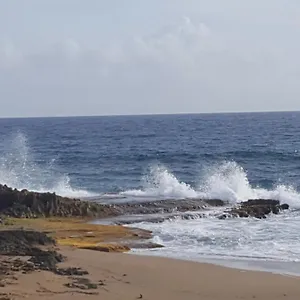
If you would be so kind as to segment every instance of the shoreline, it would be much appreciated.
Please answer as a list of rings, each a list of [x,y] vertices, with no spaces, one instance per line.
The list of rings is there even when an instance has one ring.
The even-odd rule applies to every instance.
[[[290,276],[282,274],[274,274],[265,270],[253,271],[237,268],[230,265],[230,260],[223,260],[227,265],[222,267],[213,260],[196,261],[186,260],[181,257],[170,258],[156,255],[145,255],[148,249],[162,246],[152,242],[153,235],[152,231],[120,225],[102,225],[88,222],[98,218],[103,219],[118,216],[124,207],[106,206],[96,203],[61,197],[50,193],[41,194],[27,191],[19,191],[0,185],[3,202],[0,231],[1,240],[0,299],[15,300],[26,298],[36,300],[41,298],[62,300],[77,299],[96,299],[103,298],[108,300],[127,299],[204,299],[211,300],[252,299],[256,298],[265,300],[284,299],[299,299],[300,292],[299,288],[300,276]],[[288,208],[281,205],[278,200],[249,200],[240,206],[224,212],[236,217],[252,216],[259,219]],[[148,213],[161,209],[160,202],[146,208]],[[141,210],[140,205],[126,205],[125,208]],[[203,204],[201,198],[198,204],[191,202],[196,211]],[[133,248],[145,249],[139,253],[128,253]],[[184,205],[181,209],[184,213],[190,209]],[[222,220],[227,218],[228,214],[220,216]],[[164,207],[165,211],[169,211],[173,207]],[[176,206],[179,202],[170,202]]]
[[[282,272],[275,273],[269,270],[251,270],[247,268],[238,268],[230,259],[219,261],[206,259],[199,261],[193,261],[179,258],[151,255],[150,251],[145,255],[147,250],[138,252],[131,251],[123,253],[118,253],[118,248],[114,247],[108,250],[97,247],[87,248],[80,248],[81,244],[71,244],[68,238],[66,243],[62,243],[60,239],[54,249],[66,259],[57,264],[57,268],[69,269],[78,268],[86,273],[80,276],[76,274],[63,275],[41,269],[36,269],[30,272],[19,270],[4,278],[4,285],[0,289],[0,297],[5,296],[7,300],[20,300],[26,297],[33,300],[44,299],[66,300],[75,299],[96,299],[103,298],[108,300],[127,299],[172,299],[176,300],[187,299],[229,300],[234,299],[259,299],[266,300],[283,299],[298,300],[300,295],[299,285],[300,277]],[[56,239],[75,232],[94,230],[95,235],[99,229],[99,235],[97,239],[102,236],[104,243],[109,243],[109,238],[114,234],[118,241],[124,234],[128,236],[132,229],[119,226],[95,225],[69,220],[54,219],[18,219],[15,225],[10,225],[12,230],[21,225],[45,231],[47,229],[60,227],[60,231],[56,232]],[[83,242],[92,242],[94,237],[89,231],[89,236],[83,235]],[[64,227],[68,228],[72,225],[73,229],[65,231]],[[10,257],[11,261],[18,257]],[[136,239],[134,234],[132,242]]]
[[[67,300],[72,299],[97,299],[101,298],[109,300],[126,299],[172,299],[176,300],[187,299],[229,300],[234,299],[261,299],[266,300],[281,299],[298,300],[300,293],[299,287],[300,277],[285,276],[266,272],[246,271],[214,265],[209,263],[194,262],[171,258],[130,255],[122,253],[107,253],[90,250],[77,249],[61,246],[58,251],[68,258],[67,260],[59,265],[64,267],[75,266],[87,270],[89,274],[80,280],[90,282],[89,288],[84,288],[80,285],[74,284],[74,278],[64,277],[47,272],[35,272],[28,274],[17,274],[18,280],[15,285],[8,285],[1,289],[1,293],[7,293],[11,299],[19,300],[27,297],[32,300],[47,299]]]
[[[300,262],[284,261],[275,261],[259,259],[250,259],[224,258],[226,257],[220,258],[204,256],[192,259],[193,258],[186,258],[182,257],[180,258],[175,256],[159,254],[150,253],[156,250],[154,249],[147,249],[144,251],[140,249],[132,249],[125,254],[134,255],[145,257],[152,257],[183,261],[204,264],[208,264],[237,270],[244,271],[261,272],[279,275],[285,276],[300,277]]]

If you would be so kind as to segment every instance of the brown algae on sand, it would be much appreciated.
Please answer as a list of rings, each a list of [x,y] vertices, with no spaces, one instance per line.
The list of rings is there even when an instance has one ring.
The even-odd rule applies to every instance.
[[[45,232],[56,240],[57,244],[63,246],[70,246],[81,249],[87,249],[108,252],[125,252],[131,250],[125,243],[135,240],[151,239],[151,232],[145,230],[141,230],[114,225],[106,225],[90,224],[87,219],[71,218],[35,218],[37,219],[8,218],[2,228],[18,228],[36,230]]]

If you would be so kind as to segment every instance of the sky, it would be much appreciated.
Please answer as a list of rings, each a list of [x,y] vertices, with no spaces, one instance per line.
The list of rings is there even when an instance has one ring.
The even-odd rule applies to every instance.
[[[300,0],[153,0],[149,1],[133,0],[26,0],[1,0],[0,5],[0,117],[25,117],[135,114],[196,113],[256,111],[281,111],[300,110]]]

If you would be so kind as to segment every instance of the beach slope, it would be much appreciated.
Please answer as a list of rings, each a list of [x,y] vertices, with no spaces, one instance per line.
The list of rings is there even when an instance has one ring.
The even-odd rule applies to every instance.
[[[29,299],[33,300],[44,299],[66,300],[71,299],[102,299],[111,300],[120,299],[124,300],[129,299],[206,299],[210,300],[255,299],[269,300],[284,299],[300,300],[300,277],[291,277],[262,272],[243,271],[207,264],[176,260],[164,258],[137,256],[128,254],[112,253],[106,253],[88,250],[76,249],[68,247],[60,247],[60,252],[67,257],[67,261],[59,265],[63,267],[74,266],[87,270],[89,274],[79,277],[71,277],[61,276],[48,272],[41,271],[28,274],[19,274],[16,283],[12,285],[7,285],[1,289],[1,293],[10,299]]]

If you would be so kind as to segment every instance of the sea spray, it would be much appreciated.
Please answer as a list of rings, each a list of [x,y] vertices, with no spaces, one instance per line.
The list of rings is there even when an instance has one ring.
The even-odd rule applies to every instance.
[[[275,186],[271,189],[264,189],[250,184],[246,170],[240,165],[233,161],[223,161],[223,162],[207,165],[202,171],[197,181],[198,185],[194,186],[181,180],[171,171],[165,166],[161,164],[157,164],[151,165],[147,173],[141,177],[141,182],[142,188],[136,189],[126,190],[112,196],[112,198],[120,196],[133,198],[156,199],[177,199],[192,198],[219,199],[231,202],[232,204],[248,200],[257,198],[278,200],[282,203],[287,203],[293,208],[300,208],[300,195],[294,187],[280,184]],[[1,145],[4,150],[4,154],[0,158],[0,183],[19,189],[27,189],[42,192],[55,192],[60,195],[80,198],[97,196],[98,195],[83,189],[73,187],[69,175],[58,167],[55,158],[50,159],[47,161],[38,159],[30,146],[25,134],[19,132],[6,139]]]
[[[121,195],[126,196],[144,198],[167,198],[165,199],[175,198],[179,199],[188,198],[217,199],[228,201],[233,204],[245,201],[249,199],[271,199],[278,200],[282,203],[287,203],[294,208],[300,208],[300,194],[291,186],[277,185],[272,189],[268,190],[260,187],[253,187],[250,183],[246,172],[240,165],[233,161],[224,161],[224,162],[207,167],[203,171],[197,188],[194,188],[189,184],[179,180],[175,175],[164,166],[160,165],[155,165],[151,166],[149,173],[142,177],[142,181],[143,189],[130,190],[121,192]]]
[[[165,166],[159,165],[152,165],[150,169],[149,173],[142,177],[142,183],[145,189],[141,190],[130,190],[121,193],[124,195],[130,196],[147,197],[153,197],[176,198],[194,198],[198,197],[198,193],[188,184],[184,182],[180,182],[175,175],[170,172]]]
[[[26,135],[21,132],[16,133],[18,134],[14,134],[4,142],[2,146],[6,154],[0,157],[0,183],[21,190],[26,189],[38,192],[55,192],[61,196],[76,197],[80,198],[93,196],[93,194],[85,190],[73,188],[71,185],[69,176],[63,172],[61,172],[55,163],[55,159],[51,159],[48,161],[38,161],[28,142]]]

